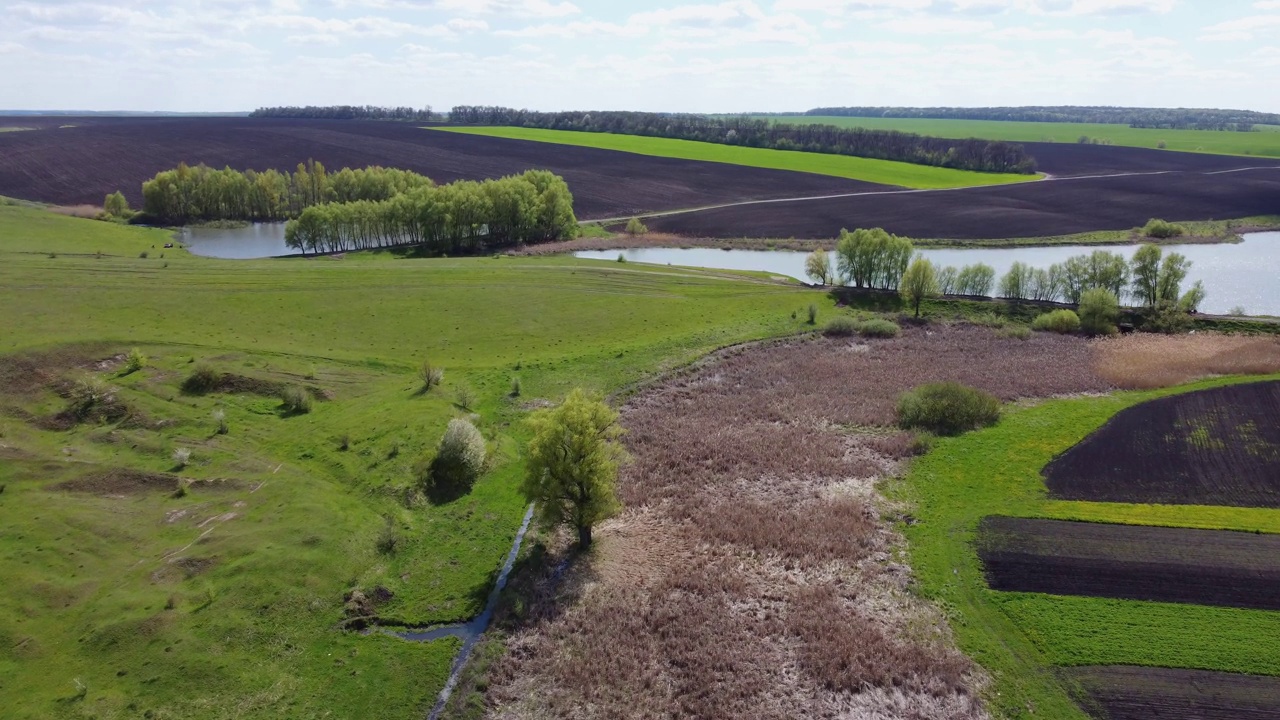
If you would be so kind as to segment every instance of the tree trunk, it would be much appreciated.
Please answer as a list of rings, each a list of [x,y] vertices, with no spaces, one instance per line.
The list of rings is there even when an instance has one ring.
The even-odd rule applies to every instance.
[[[589,548],[592,542],[592,530],[591,526],[587,525],[578,527],[578,545],[581,550],[585,550]]]

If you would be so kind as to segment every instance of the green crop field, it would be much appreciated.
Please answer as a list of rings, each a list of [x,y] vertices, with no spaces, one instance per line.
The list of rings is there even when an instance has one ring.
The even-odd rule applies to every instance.
[[[1267,157],[1280,157],[1280,133],[1274,132],[1278,127],[1260,126],[1262,130],[1248,133],[1221,131],[1141,129],[1115,124],[1014,122],[998,121],[898,118],[874,118],[807,116],[770,116],[763,118],[779,123],[816,124],[896,130],[938,137],[957,138],[978,138],[1019,142],[1044,142],[1075,143],[1082,136],[1116,145],[1155,149],[1163,142],[1168,150],[1234,155],[1249,155]]]
[[[516,489],[524,415],[578,385],[609,393],[728,343],[804,331],[803,308],[820,297],[795,286],[718,273],[552,257],[413,260],[380,253],[336,259],[220,261],[163,248],[169,233],[66,217],[20,204],[0,204],[0,492],[0,697],[6,718],[420,717],[442,686],[457,642],[415,644],[377,633],[363,635],[341,629],[347,591],[386,589],[378,616],[415,626],[464,619],[477,613],[524,510]],[[436,506],[415,493],[413,465],[438,439],[450,417],[471,415],[497,460],[468,496]],[[185,394],[181,382],[199,365],[257,381],[308,387],[317,398],[309,414],[287,416],[270,392]],[[95,377],[129,413],[125,420],[49,425],[67,403],[66,387]],[[445,369],[444,385],[420,395],[415,370],[426,357]],[[150,358],[145,368],[126,374],[117,358],[135,346]],[[215,413],[223,414],[229,431],[218,434]],[[521,378],[522,395],[510,397],[514,377]],[[175,451],[191,453],[185,468]]]
[[[429,130],[442,131],[597,148],[645,155],[819,174],[915,189],[948,188],[1017,183],[1036,180],[1040,176],[1032,175],[982,173],[898,162],[839,155],[755,148],[673,139],[604,133],[597,133],[514,127],[436,127]]]
[[[894,494],[913,503],[918,522],[904,528],[922,593],[946,608],[962,648],[993,674],[995,705],[1008,717],[1024,717],[1028,707],[1035,707],[1035,717],[1080,718],[1086,717],[1047,670],[1055,666],[1118,664],[1202,669],[1280,675],[1280,644],[1273,639],[1280,628],[1280,613],[1229,608],[992,591],[988,588],[973,544],[979,519],[990,514],[1255,531],[1280,531],[1280,511],[1267,509],[1177,507],[1050,501],[1040,471],[1053,457],[1082,440],[1120,410],[1159,396],[1243,381],[1239,378],[1225,378],[1159,391],[1117,393],[1109,396],[1050,400],[1032,406],[1010,408],[997,426],[956,438],[941,439],[929,453],[914,463],[906,480],[894,488]]]

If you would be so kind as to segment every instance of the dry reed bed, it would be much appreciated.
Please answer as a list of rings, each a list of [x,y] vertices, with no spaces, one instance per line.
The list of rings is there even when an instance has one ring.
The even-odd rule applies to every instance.
[[[1225,336],[1214,334],[1199,334],[1174,336],[1135,334],[1098,342],[1095,348],[1097,373],[1119,387],[1129,389],[1145,389],[1172,386],[1210,375],[1255,374],[1280,373],[1280,338],[1266,337]]]
[[[902,541],[881,515],[893,511],[875,491],[875,481],[896,474],[912,448],[910,438],[889,428],[897,394],[926,380],[958,380],[1012,399],[1108,389],[1108,383],[1092,374],[1088,342],[1044,334],[1027,341],[1001,338],[987,329],[963,326],[908,329],[900,339],[877,341],[802,340],[724,351],[699,368],[635,398],[622,412],[633,461],[620,481],[624,513],[598,530],[599,545],[592,557],[576,562],[560,582],[534,582],[520,620],[508,619],[507,653],[489,671],[486,701],[490,717],[861,718],[984,718],[981,672],[952,647],[944,617],[909,593],[910,570],[901,563]]]

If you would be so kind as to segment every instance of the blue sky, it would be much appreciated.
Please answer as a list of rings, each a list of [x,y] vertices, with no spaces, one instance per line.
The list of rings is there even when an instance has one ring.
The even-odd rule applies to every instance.
[[[1280,0],[731,0],[724,2],[549,0],[141,0],[0,0],[0,108],[230,111],[270,104],[373,104],[448,107],[455,104],[492,104],[541,109],[624,109],[701,112],[782,111],[825,105],[955,105],[1104,104],[1246,108],[1280,112]]]

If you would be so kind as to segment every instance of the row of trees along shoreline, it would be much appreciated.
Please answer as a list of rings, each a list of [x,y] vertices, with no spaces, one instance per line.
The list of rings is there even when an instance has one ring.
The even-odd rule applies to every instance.
[[[941,119],[1105,124],[1117,124],[1146,129],[1185,129],[1239,131],[1253,131],[1256,124],[1280,125],[1280,114],[1228,109],[1150,108],[1099,106],[1021,106],[1017,107],[831,107],[814,108],[805,112],[806,116],[920,119]]]
[[[438,186],[425,176],[408,171],[375,167],[328,172],[320,162],[300,163],[295,172],[239,170],[180,165],[143,183],[143,218],[153,222],[180,224],[216,221],[287,221],[286,240],[290,247],[306,252],[329,252],[411,245],[422,246],[426,252],[440,254],[476,252],[486,248],[573,239],[579,231],[571,193],[563,178],[548,171],[532,170],[519,175],[484,181],[460,181]]]
[[[453,124],[473,124],[621,134],[677,139],[749,147],[844,155],[982,172],[1031,174],[1035,172],[1035,161],[1021,145],[1000,141],[977,139],[947,139],[889,130],[847,128],[818,124],[779,124],[766,119],[743,117],[718,118],[703,115],[608,111],[539,112],[492,106],[454,106],[448,117]]]
[[[1077,305],[1086,292],[1097,289],[1106,290],[1118,299],[1130,298],[1141,307],[1154,309],[1161,305],[1174,305],[1187,312],[1196,312],[1204,297],[1203,285],[1198,281],[1184,293],[1182,287],[1192,263],[1180,253],[1165,253],[1158,245],[1148,244],[1140,247],[1130,261],[1118,253],[1102,250],[1073,257],[1045,268],[1036,268],[1020,262],[1014,263],[1005,275],[997,279],[994,268],[981,263],[960,268],[949,266],[933,269],[934,294],[980,297],[999,297],[1007,300],[1062,303]],[[806,257],[806,275],[820,285],[843,284],[855,288],[898,291],[914,254],[914,247],[909,239],[892,235],[879,228],[842,231],[834,253],[819,249]]]

